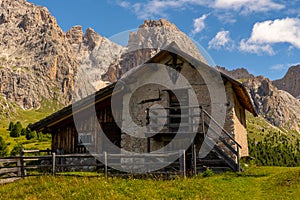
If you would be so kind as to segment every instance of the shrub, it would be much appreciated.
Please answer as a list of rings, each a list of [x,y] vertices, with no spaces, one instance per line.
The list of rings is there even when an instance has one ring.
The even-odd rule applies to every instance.
[[[43,138],[43,134],[40,132],[38,132],[37,134],[37,138],[40,142]]]
[[[37,137],[37,135],[36,131],[28,131],[26,134],[26,139],[29,140],[33,139]]]
[[[21,135],[25,135],[25,137],[28,133],[29,135],[31,131],[27,126],[27,128],[23,128],[21,132]]]
[[[12,137],[20,137],[22,129],[23,129],[21,123],[18,121],[16,124],[11,127],[8,128],[11,128],[10,135]]]
[[[23,136],[26,135],[27,131],[24,127],[21,131],[21,135]]]
[[[15,138],[20,137],[20,132],[18,132],[16,128],[13,128],[10,132],[10,137],[14,137]]]
[[[21,150],[23,149],[23,145],[21,144],[19,144],[15,146],[14,147],[11,152],[11,154],[10,152],[11,156],[16,156],[21,154]]]
[[[208,168],[206,168],[206,169],[203,173],[203,177],[210,177],[214,175],[214,173],[212,169]]]
[[[12,123],[11,121],[9,124],[8,130],[11,131],[13,129],[14,125],[13,121]]]
[[[4,157],[7,156],[7,145],[2,137],[0,135],[0,157]]]

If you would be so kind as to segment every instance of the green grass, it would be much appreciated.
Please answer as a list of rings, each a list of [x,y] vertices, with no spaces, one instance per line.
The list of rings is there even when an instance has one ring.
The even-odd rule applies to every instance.
[[[279,128],[274,126],[269,123],[263,118],[259,116],[255,117],[251,114],[247,113],[247,132],[250,139],[255,139],[255,141],[263,141],[264,139],[269,137],[275,133],[279,133],[287,137],[289,141],[293,144],[296,142],[296,139],[300,139],[300,135],[298,132],[284,128]]]
[[[0,186],[1,199],[97,199],[227,199],[299,199],[300,195],[300,168],[261,167],[252,167],[245,172],[239,173],[233,173],[217,174],[210,177],[199,176],[185,179],[177,178],[170,180],[166,180],[123,178],[109,178],[106,180],[103,176],[95,177],[55,176],[32,177],[16,182]]]
[[[50,100],[42,100],[42,107],[38,109],[34,109],[26,110],[23,109],[19,106],[14,103],[9,102],[4,99],[4,97],[0,96],[0,106],[4,104],[6,109],[0,109],[0,135],[8,145],[8,153],[12,150],[14,146],[18,144],[22,144],[25,149],[44,149],[51,148],[51,138],[45,134],[42,141],[34,140],[26,140],[25,135],[18,138],[10,138],[8,129],[9,123],[11,121],[15,123],[19,120],[25,128],[30,123],[34,123],[47,116],[53,113],[62,107],[62,106],[58,104],[56,100],[48,101]]]
[[[48,135],[43,135],[43,139],[39,141],[39,140],[36,139],[28,140],[24,137],[26,136],[21,136],[17,138],[14,138],[10,137],[9,132],[8,130],[7,132],[7,128],[0,128],[0,135],[4,140],[8,146],[8,152],[10,153],[14,146],[18,144],[22,144],[25,149],[44,149],[51,148],[51,137]]]

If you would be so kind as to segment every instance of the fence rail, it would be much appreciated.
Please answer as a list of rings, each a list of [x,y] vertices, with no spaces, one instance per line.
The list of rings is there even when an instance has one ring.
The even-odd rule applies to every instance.
[[[184,177],[187,175],[186,170],[185,151],[162,153],[148,154],[110,154],[106,152],[99,154],[71,154],[59,155],[49,150],[26,150],[22,149],[20,156],[11,157],[7,158],[0,158],[0,178],[4,178],[33,176],[44,175],[45,173],[55,175],[59,172],[77,171],[81,167],[88,167],[97,169],[104,172],[105,177],[108,177],[109,172],[114,170],[110,167],[120,167],[120,165],[128,167],[136,167],[150,165],[148,166],[153,166],[159,164],[163,164],[167,165],[171,163],[165,162],[162,160],[158,163],[152,162],[149,160],[154,159],[159,159],[168,158],[171,156],[180,156],[177,162],[174,163],[178,165],[178,168],[172,172],[175,174]],[[145,157],[145,161],[140,163],[138,162],[131,162],[121,163],[119,159],[140,159]],[[66,162],[67,159],[80,161],[90,159],[94,161],[89,163],[78,163]],[[38,153],[45,152],[52,155],[25,155],[27,154]],[[172,173],[169,171],[162,171],[158,172],[151,172],[151,174],[156,174]],[[96,158],[100,158],[104,162],[99,162]],[[111,162],[115,160],[119,160],[119,162]],[[120,171],[119,174],[123,174]]]

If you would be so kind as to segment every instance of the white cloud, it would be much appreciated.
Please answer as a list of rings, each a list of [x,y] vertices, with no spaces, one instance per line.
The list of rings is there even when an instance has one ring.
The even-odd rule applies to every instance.
[[[260,44],[249,42],[244,39],[242,40],[241,40],[239,49],[242,51],[252,53],[261,55],[262,54],[267,53],[269,55],[274,55],[275,53],[271,45],[267,44]]]
[[[251,42],[260,43],[280,43],[284,42],[289,43],[298,48],[300,48],[300,19],[296,18],[286,18],[284,19],[277,19],[273,21],[269,20],[269,21],[260,22],[255,24],[253,28],[251,38],[249,39]]]
[[[143,19],[151,17],[155,17],[159,16],[164,17],[168,16],[166,11],[172,9],[184,9],[189,5],[203,5],[205,4],[203,0],[147,0],[147,1],[135,3],[131,3],[130,1],[117,1],[117,4],[122,7],[130,9],[136,14],[138,18]]]
[[[168,10],[192,8],[195,6],[202,6],[214,9],[214,10],[231,11],[233,10],[239,12],[243,13],[256,12],[264,12],[283,9],[285,6],[282,4],[276,3],[271,0],[215,0],[211,1],[201,0],[147,0],[138,2],[134,1],[127,1],[129,0],[119,1],[117,0],[116,3],[120,6],[132,10],[136,14],[138,18],[143,19],[151,17],[166,17]]]
[[[269,67],[270,70],[275,71],[280,71],[289,69],[291,66],[295,66],[299,64],[300,63],[288,63],[286,64],[279,64]]]
[[[200,17],[195,19],[193,19],[193,21],[194,25],[193,23],[194,28],[192,32],[193,35],[198,33],[202,31],[205,27],[205,21],[208,16],[208,14],[205,14]]]
[[[269,67],[270,70],[275,71],[280,71],[285,69],[289,66],[288,65],[282,64],[279,64]]]
[[[128,2],[126,1],[122,1],[118,2],[118,5],[124,8],[128,8],[132,5]]]
[[[237,20],[237,18],[233,12],[217,12],[213,14],[218,18],[218,20],[221,22],[225,24],[227,23],[230,24],[234,24]]]
[[[257,12],[265,12],[273,10],[279,10],[284,8],[285,6],[281,4],[276,3],[271,0],[215,0],[213,4],[211,5],[216,9],[221,9],[230,10],[241,11],[242,13]]]
[[[270,20],[256,23],[253,27],[251,37],[247,40],[243,39],[240,43],[240,50],[248,52],[257,53],[265,52],[273,56],[274,52],[271,46],[272,44],[281,43],[288,43],[295,47],[300,49],[300,18],[286,18],[284,19],[277,19],[273,21]]]
[[[225,48],[229,50],[232,50],[234,47],[234,43],[232,39],[230,37],[230,32],[228,31],[221,31],[216,34],[216,35],[210,42],[209,40],[209,44],[208,48],[211,49],[218,49]]]

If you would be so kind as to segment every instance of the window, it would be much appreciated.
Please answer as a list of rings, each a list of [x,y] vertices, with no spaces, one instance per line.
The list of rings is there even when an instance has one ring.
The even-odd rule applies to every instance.
[[[78,144],[81,145],[89,145],[93,143],[93,138],[92,133],[79,133],[78,136]]]

